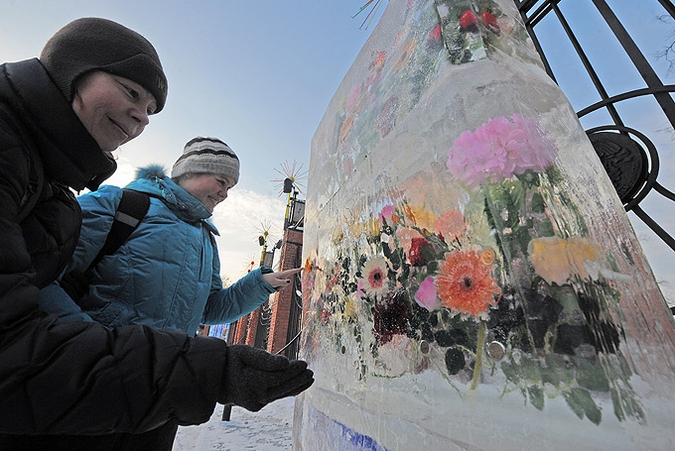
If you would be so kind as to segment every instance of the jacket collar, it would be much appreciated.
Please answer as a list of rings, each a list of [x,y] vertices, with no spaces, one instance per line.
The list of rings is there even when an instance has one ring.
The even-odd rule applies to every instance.
[[[45,171],[47,178],[61,182],[79,191],[85,187],[94,190],[117,169],[115,161],[105,155],[76,115],[72,107],[54,84],[40,62],[35,58],[29,60],[13,63],[6,63],[0,67],[0,73],[6,77],[7,87],[0,77],[0,98],[4,98],[16,111],[22,122],[28,126],[44,164]]]
[[[208,219],[212,214],[200,201],[166,175],[160,166],[153,165],[148,167],[139,169],[137,179],[126,186],[127,188],[147,193],[152,196],[161,198],[171,211],[179,218],[187,223],[203,222],[208,229],[217,236],[219,233],[215,226]]]

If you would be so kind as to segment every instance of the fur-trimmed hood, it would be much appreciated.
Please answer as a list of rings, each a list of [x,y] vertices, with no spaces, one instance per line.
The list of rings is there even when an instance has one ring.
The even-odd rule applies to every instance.
[[[160,198],[175,215],[187,222],[204,221],[213,232],[218,235],[217,229],[210,222],[205,220],[211,217],[211,212],[196,198],[176,183],[167,175],[164,167],[158,164],[154,164],[137,169],[137,178],[125,187],[127,188],[146,193],[153,197]]]
[[[167,177],[166,173],[166,169],[160,164],[153,164],[136,170],[136,179],[144,179],[159,178],[163,179]]]

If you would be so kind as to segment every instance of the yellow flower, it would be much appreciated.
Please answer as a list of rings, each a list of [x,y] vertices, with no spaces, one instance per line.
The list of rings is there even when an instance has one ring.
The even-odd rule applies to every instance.
[[[367,232],[369,236],[374,237],[376,237],[380,235],[380,228],[379,221],[377,217],[372,217],[367,221],[366,228]]]
[[[345,302],[344,309],[344,314],[346,317],[351,318],[355,317],[357,312],[356,309],[356,304],[353,300],[349,300]]]
[[[435,226],[436,218],[436,214],[432,211],[423,209],[422,207],[405,204],[403,208],[406,218],[415,224],[419,227],[426,230],[433,231]]]
[[[599,250],[585,238],[576,238],[564,239],[557,237],[544,237],[542,238],[534,238],[528,245],[529,258],[537,274],[550,284],[555,283],[559,285],[565,284],[571,275],[575,274],[585,279],[590,277],[585,267],[584,262],[594,262],[599,257]]]
[[[344,235],[341,224],[340,226],[335,227],[332,232],[332,240],[333,244],[337,246],[341,244],[344,239]]]

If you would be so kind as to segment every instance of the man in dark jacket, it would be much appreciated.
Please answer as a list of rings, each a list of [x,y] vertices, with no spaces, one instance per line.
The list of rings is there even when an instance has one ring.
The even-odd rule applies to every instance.
[[[152,45],[140,35],[116,23],[103,19],[90,18],[73,21],[51,38],[38,59],[0,65],[0,449],[79,449],[114,450],[127,433],[143,433],[160,427],[170,419],[181,425],[198,424],[209,420],[216,402],[236,404],[255,411],[277,398],[296,395],[311,385],[314,377],[303,361],[293,361],[245,346],[228,346],[220,340],[131,326],[111,330],[95,323],[55,324],[56,318],[37,309],[38,290],[55,279],[69,260],[79,234],[80,210],[71,190],[94,189],[117,168],[109,153],[142,132],[150,115],[162,111],[168,89],[161,63]]]

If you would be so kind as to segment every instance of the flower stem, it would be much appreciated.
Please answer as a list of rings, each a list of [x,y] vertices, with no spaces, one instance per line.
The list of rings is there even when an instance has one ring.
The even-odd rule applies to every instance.
[[[479,327],[477,340],[476,359],[471,387],[471,390],[474,390],[477,386],[480,376],[482,368],[482,359],[485,336],[486,332],[486,328],[485,321],[481,320]]]

